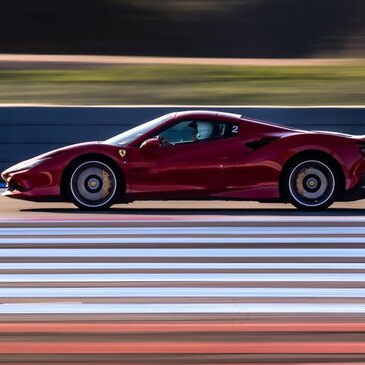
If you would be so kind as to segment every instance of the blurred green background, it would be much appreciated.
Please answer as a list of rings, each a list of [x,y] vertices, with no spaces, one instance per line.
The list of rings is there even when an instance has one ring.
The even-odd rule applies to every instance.
[[[361,0],[198,0],[99,0],[79,1],[18,0],[0,3],[0,53],[27,54],[126,55],[170,57],[187,57],[186,64],[121,64],[117,65],[77,63],[18,62],[0,61],[0,103],[111,104],[152,104],[261,105],[265,104],[304,105],[357,105],[365,103],[365,63],[363,59],[365,47],[365,2]],[[346,60],[341,62],[302,63],[290,66],[274,62],[247,66],[211,65],[194,65],[193,57],[289,59],[328,58]]]
[[[365,69],[363,64],[350,64],[337,66],[214,66],[188,65],[136,65],[73,69],[21,70],[0,70],[0,100],[7,103],[18,102],[30,103],[79,104],[141,104],[240,105],[355,105],[365,104]]]

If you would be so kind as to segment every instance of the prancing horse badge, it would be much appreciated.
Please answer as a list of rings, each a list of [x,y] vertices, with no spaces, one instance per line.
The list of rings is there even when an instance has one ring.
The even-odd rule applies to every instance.
[[[120,151],[119,149],[119,153],[122,158],[125,157],[127,151],[125,149],[121,149]]]

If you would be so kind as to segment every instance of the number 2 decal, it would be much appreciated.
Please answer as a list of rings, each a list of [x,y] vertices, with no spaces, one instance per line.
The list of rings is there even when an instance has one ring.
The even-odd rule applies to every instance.
[[[233,133],[237,134],[238,132],[238,125],[234,125],[232,128],[232,133]]]

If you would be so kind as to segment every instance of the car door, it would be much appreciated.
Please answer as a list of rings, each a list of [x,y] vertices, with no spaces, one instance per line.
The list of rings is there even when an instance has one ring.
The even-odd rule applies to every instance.
[[[160,147],[155,150],[145,152],[138,147],[134,149],[130,164],[131,184],[131,193],[140,198],[172,199],[189,198],[207,198],[225,191],[232,183],[235,161],[235,144],[231,142],[235,139],[236,126],[214,120],[208,121],[201,121],[186,120],[177,122],[175,126],[166,130],[159,131],[159,136],[162,142]],[[210,122],[218,135],[196,140],[192,137],[192,124],[197,123],[206,127]]]

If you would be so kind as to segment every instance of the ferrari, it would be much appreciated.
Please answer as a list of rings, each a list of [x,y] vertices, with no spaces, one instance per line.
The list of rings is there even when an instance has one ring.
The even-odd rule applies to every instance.
[[[104,141],[81,143],[54,150],[14,165],[3,172],[2,177],[7,185],[4,196],[35,201],[61,201],[72,202],[82,210],[104,210],[117,203],[127,203],[139,200],[253,200],[261,202],[277,202],[290,203],[301,210],[324,210],[336,201],[351,201],[365,198],[365,136],[355,136],[333,132],[307,131],[251,119],[237,114],[206,111],[173,112],[147,122]]]

